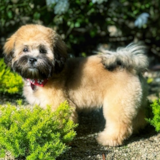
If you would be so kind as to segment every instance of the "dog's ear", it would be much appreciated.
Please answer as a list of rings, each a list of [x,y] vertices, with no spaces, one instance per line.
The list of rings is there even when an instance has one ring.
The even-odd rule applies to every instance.
[[[11,61],[13,57],[14,50],[14,46],[16,37],[16,34],[14,34],[9,38],[8,38],[5,44],[3,49],[4,55],[5,56],[4,59],[6,64],[10,67],[11,67]]]
[[[58,73],[62,71],[64,67],[66,61],[68,57],[67,52],[67,48],[64,42],[59,35],[56,35],[54,47],[55,64],[55,72]]]

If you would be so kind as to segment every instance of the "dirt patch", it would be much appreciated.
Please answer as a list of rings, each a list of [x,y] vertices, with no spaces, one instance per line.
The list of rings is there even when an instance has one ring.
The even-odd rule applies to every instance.
[[[157,134],[154,130],[154,128],[150,126],[148,126],[144,129],[138,134],[134,135],[124,142],[124,145],[123,145],[119,147],[104,147],[99,145],[96,140],[97,133],[102,130],[103,130],[104,126],[104,121],[101,110],[97,111],[95,111],[85,114],[87,113],[80,113],[80,123],[78,128],[77,129],[77,135],[75,139],[73,141],[71,145],[71,149],[60,157],[59,156],[58,160],[113,160],[111,159],[120,160],[144,160],[148,159],[153,160],[159,160],[160,158],[160,133]]]

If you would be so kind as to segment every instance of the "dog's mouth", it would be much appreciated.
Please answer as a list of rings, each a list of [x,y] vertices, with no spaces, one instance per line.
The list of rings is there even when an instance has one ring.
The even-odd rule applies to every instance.
[[[32,65],[34,64],[29,63],[28,59],[31,57],[25,55],[25,56],[22,57],[18,60],[14,62],[13,67],[14,71],[15,71],[20,74],[23,78],[32,79],[46,79],[52,76],[54,65],[55,64],[52,64],[50,60],[45,57],[43,57],[37,58],[36,64]]]
[[[38,69],[34,67],[30,67],[29,66],[28,71],[33,72],[37,72],[38,70]]]

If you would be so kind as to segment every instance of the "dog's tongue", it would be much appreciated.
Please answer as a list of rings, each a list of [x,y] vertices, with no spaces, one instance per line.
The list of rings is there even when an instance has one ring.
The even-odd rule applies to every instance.
[[[34,90],[35,86],[45,87],[43,86],[47,83],[48,79],[41,80],[37,79],[27,79],[30,83],[32,90],[33,88]]]

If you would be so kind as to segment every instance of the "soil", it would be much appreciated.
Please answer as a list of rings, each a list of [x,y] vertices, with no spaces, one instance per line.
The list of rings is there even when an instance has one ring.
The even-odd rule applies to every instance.
[[[100,110],[92,111],[87,113],[83,112],[79,112],[79,125],[77,128],[77,135],[70,145],[70,149],[58,158],[56,160],[160,160],[160,133],[155,132],[154,128],[149,125],[144,129],[139,132],[139,134],[133,135],[127,140],[126,140],[122,146],[116,147],[105,147],[98,144],[96,140],[97,133],[103,130],[105,123],[103,116],[101,108]],[[147,72],[145,76],[149,77],[152,81],[149,86],[149,94],[148,99],[151,101],[157,98],[157,94],[160,90],[160,86],[159,82],[160,80],[159,76],[160,72]],[[0,104],[6,104],[6,102],[11,102],[9,103],[15,104],[17,99],[21,99],[22,97],[18,95],[12,97],[4,95],[0,95],[1,97]],[[13,159],[9,156],[4,159],[2,157],[0,160],[9,160]],[[28,103],[23,103],[26,104]]]

